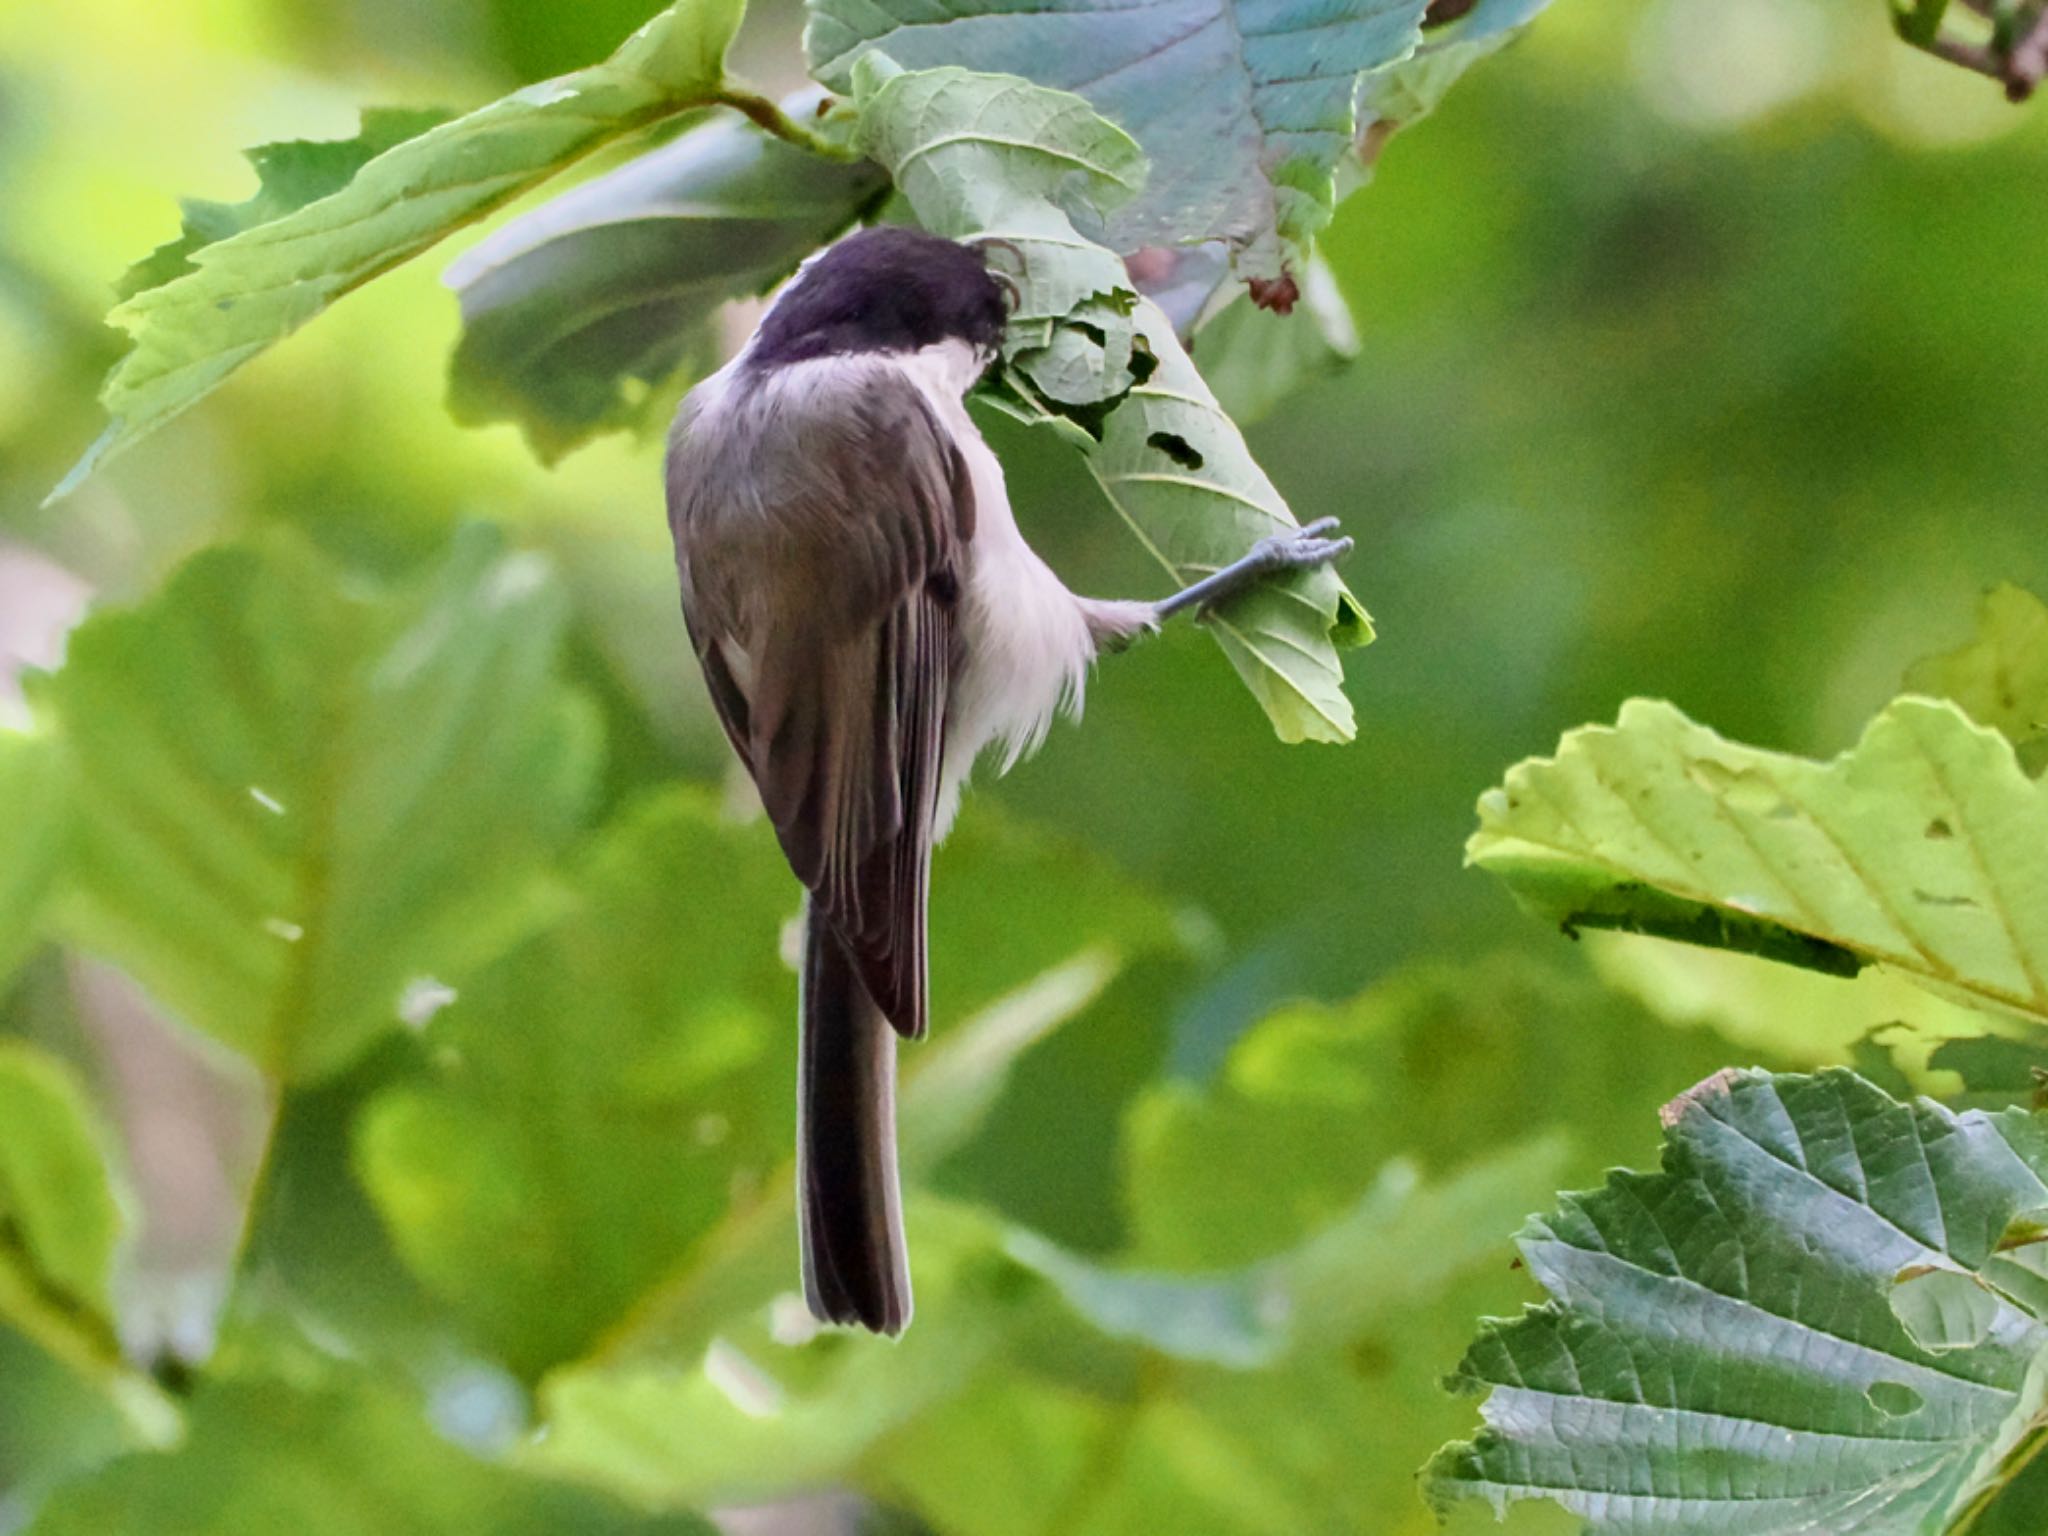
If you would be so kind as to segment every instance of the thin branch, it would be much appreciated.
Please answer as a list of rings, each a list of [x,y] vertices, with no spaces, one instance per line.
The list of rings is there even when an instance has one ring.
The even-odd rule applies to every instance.
[[[759,94],[728,85],[719,91],[713,99],[740,112],[771,135],[812,153],[828,158],[845,161],[859,159],[855,153],[815,133],[783,112],[777,103]]]
[[[1926,42],[1913,45],[1950,63],[2002,82],[2007,81],[2007,65],[1987,47],[1962,42],[1943,34],[1937,34]]]

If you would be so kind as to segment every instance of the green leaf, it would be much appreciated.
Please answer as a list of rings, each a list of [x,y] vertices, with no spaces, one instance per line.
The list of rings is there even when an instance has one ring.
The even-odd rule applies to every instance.
[[[131,268],[115,286],[119,298],[126,299],[195,271],[194,252],[277,220],[343,190],[364,166],[383,153],[449,120],[445,111],[365,108],[357,138],[341,141],[287,141],[263,146],[244,152],[260,181],[257,194],[237,205],[190,199],[182,203],[183,227],[179,240],[165,244]]]
[[[876,166],[805,153],[738,119],[709,122],[514,221],[457,260],[445,279],[461,300],[464,330],[451,365],[450,407],[463,425],[516,421],[543,462],[552,462],[601,431],[645,428],[691,359],[710,350],[709,321],[724,301],[765,292],[854,219],[887,185]],[[814,93],[785,105],[799,119],[817,99]]]
[[[697,1348],[728,1307],[758,1307],[796,1283],[793,1177],[796,987],[782,949],[800,897],[766,823],[735,827],[701,794],[676,792],[650,802],[609,829],[578,879],[575,905],[558,923],[474,977],[427,1028],[434,1071],[376,1096],[359,1126],[358,1167],[399,1249],[427,1286],[462,1310],[479,1339],[529,1377],[602,1344],[606,1356],[642,1352],[675,1328]],[[905,1177],[915,1181],[978,1126],[1018,1054],[1087,1005],[1132,953],[1170,942],[1170,922],[1150,900],[1089,862],[972,816],[938,861],[932,919],[934,1039],[902,1050],[901,1153]],[[1021,923],[1010,898],[1020,889],[1042,893],[1048,906]]]
[[[725,1213],[737,1187],[756,1191],[785,1164],[792,1146],[794,1061],[787,1043],[796,1006],[795,979],[781,958],[781,928],[796,914],[797,894],[765,825],[734,827],[702,796],[674,794],[648,804],[608,831],[580,876],[573,911],[471,979],[426,1029],[434,1070],[377,1094],[358,1123],[357,1165],[401,1255],[426,1284],[463,1313],[479,1340],[526,1377],[581,1352]]]
[[[186,1440],[175,1451],[127,1456],[58,1490],[28,1529],[28,1536],[102,1536],[115,1531],[174,1531],[186,1536],[360,1536],[372,1530],[430,1536],[712,1536],[713,1527],[689,1514],[640,1514],[607,1496],[549,1481],[473,1457],[450,1440],[408,1399],[362,1375],[330,1366],[276,1375],[231,1375],[204,1385],[192,1403]]]
[[[1259,539],[1295,525],[1291,512],[1250,454],[1155,304],[1135,298],[1120,261],[1076,234],[1067,205],[1051,200],[1077,183],[1102,195],[1128,186],[1137,161],[1127,139],[1092,114],[1079,98],[1014,79],[947,69],[905,74],[871,54],[856,69],[860,143],[893,173],[925,227],[955,239],[1001,238],[1021,254],[1020,299],[1007,344],[1013,363],[1011,408],[1026,419],[1062,427],[1086,454],[1091,471],[1149,553],[1183,586],[1241,557]],[[1289,576],[1223,606],[1209,617],[1210,628],[1284,740],[1349,741],[1355,728],[1334,646],[1370,639],[1370,620],[1328,568]]]
[[[478,527],[459,537],[446,561],[415,591],[366,596],[302,545],[285,537],[200,554],[142,608],[95,615],[72,636],[67,665],[44,686],[76,773],[76,867],[60,921],[69,937],[120,964],[174,1013],[286,1080],[307,1080],[340,1069],[426,995],[497,951],[532,917],[546,863],[578,820],[596,758],[591,718],[553,678],[563,605],[539,556],[504,551],[496,534]]]
[[[82,1087],[61,1060],[23,1042],[0,1040],[0,1276],[0,1311],[12,1311],[3,1303],[27,1296],[109,1341],[113,1337],[110,1277],[127,1222],[108,1167],[107,1142]]]
[[[1952,699],[1980,724],[1996,729],[2012,741],[2023,765],[2037,779],[2048,769],[2048,606],[2026,590],[2007,584],[1988,592],[1979,607],[1977,636],[1959,649],[1923,660],[1908,671],[1904,686],[1908,691]]]
[[[108,377],[99,397],[112,419],[105,433],[52,495],[65,495],[103,462],[200,399],[240,365],[317,316],[338,298],[484,216],[591,152],[635,130],[717,100],[725,89],[722,58],[742,16],[742,0],[676,0],[599,65],[523,89],[465,116],[405,137],[419,119],[372,115],[358,141],[317,151],[282,145],[256,153],[265,186],[249,206],[188,221],[187,237],[145,261],[125,285],[129,294],[108,318],[132,337],[132,348]]]
[[[1432,1180],[1548,1125],[1566,1129],[1596,1159],[1610,1159],[1633,1147],[1633,1122],[1642,1104],[1676,1092],[1720,1063],[1720,1043],[1699,1033],[1674,1032],[1596,985],[1527,960],[1500,957],[1471,965],[1420,967],[1393,977],[1340,1005],[1301,1004],[1278,1011],[1238,1038],[1212,1084],[1169,1081],[1151,1089],[1130,1116],[1125,1158],[1137,1249],[1146,1265],[1176,1268],[1240,1267],[1301,1243],[1359,1201],[1374,1171],[1399,1158],[1416,1158]]]
[[[1030,8],[973,0],[918,5],[902,0],[810,0],[806,47],[815,76],[837,90],[856,86],[856,60],[877,47],[913,70],[949,66],[1021,76],[1043,86],[1074,90],[1141,143],[1154,171],[1145,191],[1088,233],[1122,254],[1149,244],[1172,246],[1212,238],[1227,241],[1243,276],[1273,278],[1301,259],[1333,209],[1333,169],[1352,143],[1354,86],[1360,74],[1404,58],[1416,44],[1424,0],[1345,0],[1317,7],[1294,0],[1169,0],[1137,9],[1087,1]]]
[[[1730,743],[1661,702],[1631,701],[1614,727],[1587,727],[1566,735],[1555,758],[1523,762],[1480,801],[1480,827],[1467,846],[1468,861],[1501,876],[1529,908],[1566,928],[1611,927],[1756,953],[1844,975],[1875,961],[1965,1001],[2048,1021],[2048,789],[2024,776],[2007,741],[1944,703],[1904,697],[1877,716],[1855,748],[1826,764]]]
[[[839,1479],[877,1443],[896,1433],[914,1433],[921,1418],[940,1410],[986,1365],[1030,1299],[998,1252],[994,1225],[980,1213],[925,1199],[908,1214],[907,1238],[917,1266],[918,1316],[899,1342],[815,1330],[795,1293],[725,1320],[700,1359],[567,1373],[550,1384],[545,1396],[550,1432],[531,1457],[531,1466],[613,1488],[648,1504],[748,1502]]]
[[[177,1412],[154,1385],[126,1365],[114,1315],[113,1277],[128,1229],[127,1201],[110,1167],[111,1136],[99,1122],[83,1086],[63,1060],[24,1042],[0,1040],[0,1323],[12,1328],[118,1412],[128,1438],[139,1444],[166,1444],[177,1432]]]
[[[46,738],[0,729],[0,993],[36,940],[44,902],[65,856],[69,824],[69,797],[56,744]]]
[[[1514,41],[1551,0],[1476,0],[1460,17],[1441,25],[1425,24],[1421,46],[1407,59],[1362,77],[1357,98],[1357,129],[1363,143],[1376,127],[1381,134],[1418,120],[1434,110],[1453,84],[1473,65]]]
[[[1436,1184],[1425,1185],[1411,1163],[1391,1160],[1352,1208],[1308,1236],[1298,1247],[1233,1271],[1192,1274],[1101,1265],[1062,1250],[1031,1232],[1014,1233],[1006,1246],[1011,1256],[1052,1283],[1077,1313],[1106,1335],[1134,1340],[1172,1358],[1241,1369],[1276,1366],[1292,1351],[1338,1347],[1391,1313],[1431,1301],[1443,1285],[1499,1251],[1497,1217],[1514,1208],[1519,1194],[1559,1172],[1565,1159],[1562,1139],[1550,1136],[1480,1161]]]
[[[1927,1349],[1893,1310],[1901,1276],[1928,1269],[1997,1278],[2000,1239],[2013,1217],[2048,1197],[2048,1135],[2025,1113],[1955,1115],[1925,1100],[1902,1105],[1845,1071],[1804,1077],[1749,1072],[1711,1078],[1669,1106],[1662,1173],[1621,1173],[1526,1228],[1519,1243],[1530,1270],[1552,1299],[1517,1319],[1488,1322],[1453,1380],[1468,1391],[1491,1389],[1478,1438],[1442,1451],[1427,1475],[1434,1500],[1555,1498],[1600,1531],[1940,1533],[2017,1469],[2007,1458],[2040,1434],[2041,1366],[2048,1324],[2006,1296],[1991,1296],[1997,1313],[1974,1344],[1959,1330]]]

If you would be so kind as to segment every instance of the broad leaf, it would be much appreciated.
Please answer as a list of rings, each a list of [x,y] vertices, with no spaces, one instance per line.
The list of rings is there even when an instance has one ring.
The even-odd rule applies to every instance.
[[[1301,1004],[1280,1010],[1241,1036],[1211,1084],[1170,1081],[1152,1087],[1130,1117],[1125,1155],[1137,1251],[1148,1266],[1176,1268],[1240,1267],[1302,1242],[1357,1203],[1377,1169],[1405,1156],[1436,1179],[1546,1125],[1566,1129],[1593,1159],[1587,1171],[1635,1146],[1634,1124],[1644,1105],[1660,1101],[1721,1064],[1721,1045],[1706,1035],[1669,1031],[1644,1011],[1589,983],[1538,964],[1504,957],[1460,967],[1424,967],[1398,975],[1339,1005]]]
[[[0,1312],[21,1324],[23,1307],[48,1321],[74,1326],[104,1341],[113,1339],[111,1285],[113,1264],[127,1223],[108,1168],[107,1139],[74,1075],[59,1059],[23,1042],[0,1041]]]
[[[176,1450],[127,1456],[60,1489],[28,1528],[28,1536],[103,1536],[116,1531],[177,1531],[183,1536],[356,1536],[374,1530],[433,1536],[712,1536],[712,1526],[688,1514],[644,1515],[607,1496],[524,1474],[469,1455],[405,1396],[352,1371],[306,1365],[272,1376],[231,1376],[203,1385],[192,1404],[187,1435]]]
[[[708,322],[726,300],[764,293],[845,226],[887,186],[876,166],[807,154],[736,118],[705,124],[511,223],[461,257],[445,277],[461,301],[464,331],[451,365],[450,406],[462,424],[517,421],[538,456],[549,463],[601,431],[647,426],[653,405],[665,402],[690,358],[713,350]],[[792,116],[803,117],[815,95],[786,104]]]
[[[1525,1262],[1551,1299],[1514,1320],[1489,1322],[1454,1379],[1470,1391],[1491,1390],[1477,1439],[1444,1449],[1428,1474],[1435,1500],[1555,1498],[1600,1530],[1755,1535],[1826,1530],[1937,1536],[2007,1479],[2040,1431],[2048,1325],[2018,1289],[2023,1267],[1999,1251],[2014,1222],[2048,1203],[2048,1133],[2024,1112],[1955,1115],[1925,1100],[1903,1105],[1846,1072],[1811,1077],[1729,1074],[1706,1081],[1667,1107],[1667,1144],[1660,1174],[1615,1173],[1600,1191],[1567,1197],[1556,1216],[1531,1222],[1519,1239]],[[1912,1291],[1930,1271],[1986,1300],[1976,1324],[1955,1296]]]
[[[913,70],[955,65],[1074,91],[1137,138],[1153,166],[1147,189],[1089,232],[1118,252],[1216,238],[1229,242],[1242,275],[1274,279],[1301,256],[1331,215],[1334,168],[1352,142],[1354,86],[1360,74],[1406,57],[1416,43],[1425,0],[1343,0],[1317,6],[1298,0],[1172,0],[1136,8],[1073,0],[1022,8],[983,0],[942,0],[937,6],[900,0],[811,0],[805,43],[816,77],[838,90],[852,86],[857,58],[876,47]]]
[[[177,1411],[150,1382],[126,1366],[112,1301],[114,1273],[128,1229],[127,1201],[109,1165],[113,1136],[98,1120],[83,1086],[64,1061],[24,1042],[0,1040],[0,1327],[17,1331],[120,1415],[131,1443],[166,1444],[177,1431]]]
[[[413,1009],[415,993],[458,979],[529,920],[546,862],[577,821],[596,757],[589,716],[552,678],[563,609],[539,557],[503,551],[495,534],[472,529],[417,592],[354,596],[333,568],[288,538],[201,554],[143,607],[94,616],[71,639],[68,664],[44,686],[76,773],[77,849],[62,925],[73,939],[119,963],[173,1012],[286,1080],[336,1071]]]
[[[796,984],[782,953],[800,896],[766,824],[734,827],[702,795],[671,793],[610,828],[577,880],[576,904],[560,921],[475,977],[427,1027],[435,1071],[379,1094],[359,1127],[358,1164],[404,1258],[430,1288],[462,1309],[483,1341],[527,1376],[586,1352],[608,1328],[607,1354],[720,1326],[724,1307],[759,1307],[796,1284],[793,1178]],[[937,863],[932,922],[934,1038],[901,1051],[901,1150],[905,1175],[914,1181],[976,1128],[1018,1054],[1086,1006],[1130,953],[1172,942],[1165,913],[1095,865],[973,817]],[[1014,896],[1028,889],[1047,901],[1033,920],[1019,921]]]
[[[194,403],[243,363],[318,315],[336,299],[508,202],[590,152],[640,128],[717,99],[725,88],[722,58],[743,14],[741,0],[676,0],[598,66],[522,89],[468,115],[416,133],[418,117],[372,116],[357,143],[319,150],[282,146],[256,153],[265,188],[243,209],[188,216],[187,236],[143,263],[108,319],[131,335],[132,347],[101,388],[111,425],[53,495],[65,494],[102,462]]]
[[[244,152],[259,181],[258,193],[237,205],[188,198],[182,203],[183,225],[179,239],[162,246],[129,269],[115,287],[120,298],[127,299],[195,271],[193,253],[294,213],[310,204],[343,191],[364,166],[387,151],[447,121],[450,114],[441,111],[370,108],[362,111],[359,136],[351,140],[279,142]]]
[[[56,745],[45,738],[0,729],[0,992],[36,940],[42,907],[64,854],[69,821],[69,798]]]
[[[1051,1282],[1079,1315],[1107,1335],[1133,1340],[1172,1358],[1240,1369],[1275,1366],[1295,1351],[1337,1348],[1390,1313],[1431,1300],[1442,1285],[1498,1253],[1498,1238],[1487,1222],[1524,1191],[1563,1167],[1564,1144],[1555,1136],[1516,1146],[1426,1186],[1410,1162],[1387,1162],[1367,1192],[1336,1219],[1310,1232],[1298,1247],[1231,1271],[1188,1274],[1146,1268],[1106,1266],[1066,1252],[1031,1233],[1014,1233],[1006,1246],[1010,1255]]]
[[[990,251],[991,264],[1017,287],[1008,346],[1013,351],[1048,339],[1044,322],[1061,320],[1091,300],[1111,298],[1128,288],[1128,276],[1116,255],[1083,236],[1075,224],[1132,197],[1147,177],[1144,155],[1124,132],[1095,114],[1079,96],[1040,88],[1021,78],[946,68],[906,73],[881,56],[869,56],[853,73],[858,110],[854,142],[887,170],[926,228],[952,238],[1008,242]]]
[[[551,1384],[545,1397],[550,1432],[531,1457],[532,1466],[615,1489],[650,1506],[746,1502],[843,1480],[876,1443],[897,1434],[912,1434],[974,1380],[1035,1301],[1000,1256],[992,1222],[974,1211],[924,1199],[907,1215],[907,1238],[914,1258],[918,1313],[900,1341],[817,1331],[793,1291],[723,1321],[719,1333],[697,1358],[568,1373]],[[778,1214],[785,1226],[795,1219],[785,1206]]]
[[[1512,42],[1551,0],[1478,0],[1453,19],[1440,25],[1425,22],[1421,44],[1409,58],[1360,80],[1357,103],[1357,130],[1368,147],[1373,138],[1415,121],[1433,111],[1453,84],[1473,65]]]
[[[1908,670],[1905,689],[1951,699],[1981,724],[1997,729],[2013,742],[2024,767],[2037,778],[2048,768],[2048,605],[2022,588],[2004,584],[1988,593],[1980,606],[1976,638],[1956,650],[1925,660]]]
[[[1501,876],[1528,907],[1570,930],[1611,927],[1761,954],[1843,974],[1877,961],[1962,1000],[2048,1020],[2048,789],[2023,775],[2008,741],[1944,703],[1905,697],[1881,712],[1852,750],[1825,764],[1730,743],[1661,702],[1631,701],[1614,727],[1589,727],[1567,734],[1556,757],[1522,763],[1480,801],[1480,827],[1467,846],[1468,861]]]
[[[357,1166],[402,1255],[428,1287],[460,1308],[482,1343],[528,1377],[584,1349],[725,1213],[729,1200],[754,1201],[788,1158],[793,1130],[795,979],[781,958],[781,930],[797,909],[797,894],[765,825],[735,828],[697,795],[655,801],[610,830],[579,879],[574,911],[468,981],[425,1028],[435,1066],[429,1076],[379,1093],[359,1123]]]
[[[1016,80],[947,70],[896,74],[872,56],[856,71],[860,110],[859,141],[893,172],[925,226],[955,239],[1000,236],[1022,252],[1021,299],[1009,343],[1014,370],[1012,410],[1058,427],[1086,453],[1091,470],[1147,549],[1183,586],[1242,556],[1258,539],[1294,525],[1292,515],[1185,354],[1161,310],[1131,293],[1120,261],[1074,232],[1073,205],[1050,200],[1072,181],[1103,194],[1127,186],[1133,162],[1128,142],[1071,96]],[[1213,613],[1211,628],[1284,740],[1349,740],[1354,723],[1334,645],[1369,639],[1369,622],[1333,572],[1323,569],[1270,584]]]

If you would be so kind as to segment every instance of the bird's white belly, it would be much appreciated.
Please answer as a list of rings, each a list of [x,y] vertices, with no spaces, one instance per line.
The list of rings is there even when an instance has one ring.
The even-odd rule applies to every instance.
[[[1062,705],[1077,713],[1094,647],[1080,603],[1024,540],[1014,520],[1000,463],[973,426],[960,395],[974,376],[974,361],[963,343],[945,343],[910,360],[909,369],[939,417],[961,446],[975,494],[975,524],[961,615],[964,662],[951,687],[936,831],[942,836],[957,809],[960,790],[975,760],[991,745],[1001,743],[1003,771],[1037,747]]]

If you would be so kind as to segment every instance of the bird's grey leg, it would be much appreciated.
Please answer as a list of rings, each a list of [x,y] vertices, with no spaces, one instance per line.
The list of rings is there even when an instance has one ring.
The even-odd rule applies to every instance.
[[[1352,551],[1353,539],[1326,537],[1338,527],[1337,518],[1323,518],[1303,527],[1260,540],[1243,558],[1157,603],[1082,599],[1090,630],[1099,650],[1121,651],[1142,634],[1156,632],[1164,621],[1190,609],[1203,613],[1275,576],[1332,563]]]
[[[1152,606],[1155,619],[1163,621],[1190,608],[1203,612],[1279,574],[1331,564],[1350,552],[1354,541],[1348,537],[1325,537],[1338,527],[1338,519],[1329,516],[1297,529],[1260,540],[1243,558]]]

